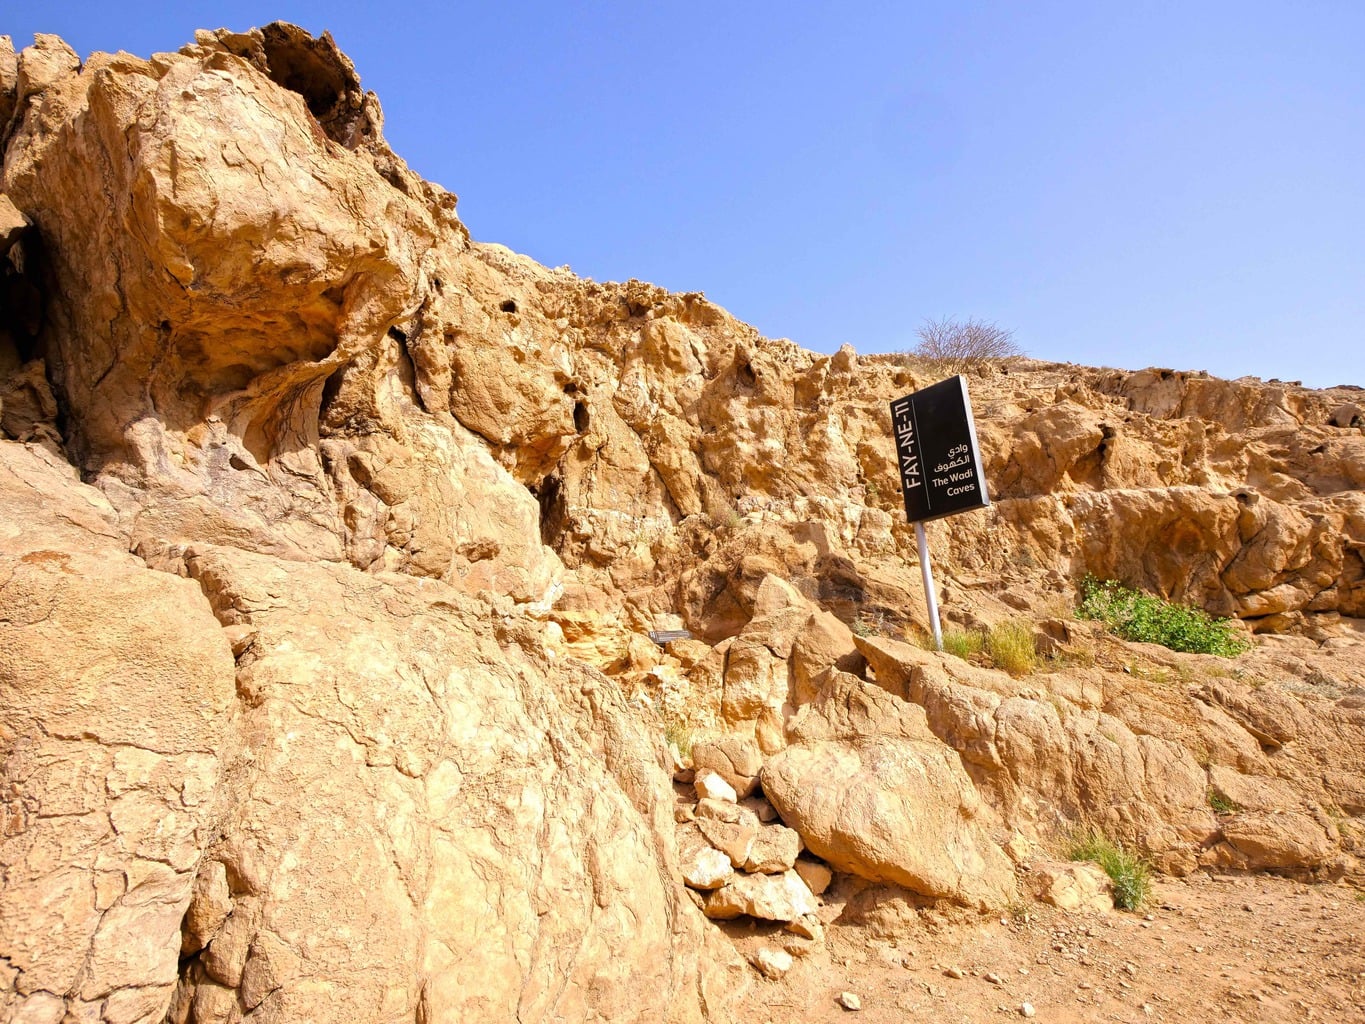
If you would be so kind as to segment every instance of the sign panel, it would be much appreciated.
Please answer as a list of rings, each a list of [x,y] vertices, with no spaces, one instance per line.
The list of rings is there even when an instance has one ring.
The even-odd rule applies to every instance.
[[[911,522],[926,521],[989,505],[965,377],[958,375],[891,402],[891,414],[907,518]]]

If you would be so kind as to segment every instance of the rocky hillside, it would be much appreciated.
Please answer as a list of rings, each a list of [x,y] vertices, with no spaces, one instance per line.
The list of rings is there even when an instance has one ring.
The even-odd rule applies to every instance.
[[[717,919],[787,924],[759,971],[774,977],[841,923],[822,911],[825,885],[875,886],[925,909],[1106,901],[1104,880],[1051,859],[1076,827],[1098,827],[1168,871],[1272,871],[1306,879],[1358,879],[1365,795],[1365,393],[1156,370],[1133,373],[1024,361],[984,367],[969,378],[993,506],[930,527],[945,617],[967,631],[1014,623],[1042,660],[1033,672],[928,651],[913,532],[902,520],[887,403],[937,378],[933,368],[844,349],[830,358],[762,337],[698,295],[586,280],[468,237],[451,194],[415,176],[384,142],[380,106],[330,39],[280,23],[246,33],[204,32],[176,54],[79,56],[51,35],[18,52],[0,41],[0,769],[0,1003],[8,1020],[135,1022],[725,1021],[756,978]],[[1233,660],[1126,643],[1074,615],[1077,582],[1091,573],[1237,619],[1255,645]],[[660,647],[648,633],[667,628],[692,635]]]

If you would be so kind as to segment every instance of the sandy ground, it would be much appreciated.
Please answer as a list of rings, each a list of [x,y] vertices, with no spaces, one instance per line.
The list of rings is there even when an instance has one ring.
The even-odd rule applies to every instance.
[[[801,949],[790,972],[779,981],[756,978],[736,1018],[744,1024],[889,1023],[895,1021],[976,1022],[1029,1017],[1041,1022],[1246,1022],[1365,1021],[1365,894],[1347,885],[1305,885],[1274,877],[1211,877],[1199,872],[1187,879],[1158,879],[1154,899],[1139,913],[1067,914],[1035,903],[1002,918],[914,910],[901,902],[866,910],[867,894],[830,891],[821,917],[828,921],[824,943],[801,943],[780,930],[736,925],[731,934],[742,955],[750,956],[763,946]],[[857,995],[862,1009],[848,1012],[837,1003],[842,991]]]

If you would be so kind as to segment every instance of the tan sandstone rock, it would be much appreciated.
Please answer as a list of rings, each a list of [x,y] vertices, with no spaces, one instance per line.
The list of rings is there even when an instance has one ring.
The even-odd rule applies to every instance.
[[[832,882],[833,873],[824,863],[807,858],[798,858],[793,866],[795,870],[815,895],[822,895]]]
[[[738,798],[734,789],[724,778],[714,771],[700,773],[693,784],[700,800],[731,804],[735,804]]]
[[[1015,891],[1012,868],[977,818],[986,810],[956,756],[940,745],[889,737],[870,737],[849,743],[829,742],[791,747],[768,761],[763,770],[764,791],[813,853],[836,867],[874,881],[893,882],[922,893],[982,906],[1004,905]]]
[[[725,853],[736,868],[743,869],[752,857],[754,845],[759,833],[759,826],[755,823],[740,821],[733,823],[705,818],[698,818],[695,824],[711,845]]]
[[[192,582],[150,570],[127,552],[108,503],[43,449],[0,441],[0,634],[0,705],[6,725],[0,767],[10,788],[0,858],[6,882],[0,894],[0,954],[21,973],[0,1003],[15,1020],[52,1013],[86,1014],[106,1003],[105,1019],[129,1022],[169,1001],[177,979],[182,927],[204,850],[214,834],[234,690],[232,653],[203,596]]]
[[[815,914],[818,908],[817,901],[800,877],[793,870],[779,874],[737,874],[724,886],[714,891],[708,896],[704,910],[707,916],[714,919],[730,919],[743,915],[771,921],[790,922],[807,915]]]
[[[756,740],[732,734],[694,742],[691,753],[694,766],[699,774],[714,772],[732,787],[738,799],[751,796],[758,787],[758,777],[763,761],[763,755]]]
[[[1103,870],[1096,865],[1084,863],[1065,863],[1051,862],[1034,865],[1030,880],[1035,893],[1040,900],[1061,910],[1075,912],[1099,912],[1112,911],[1114,906],[1110,891],[1113,885]]]
[[[689,855],[685,855],[682,862],[683,879],[690,888],[701,890],[713,890],[723,885],[733,877],[734,871],[729,857],[721,851],[711,847],[698,847]]]
[[[937,524],[930,538],[950,621],[982,627],[1024,614],[1045,620],[1047,672],[1018,678],[894,640],[924,626],[913,533],[900,510],[887,401],[930,382],[924,370],[893,357],[816,354],[760,335],[696,293],[673,294],[638,280],[602,285],[468,237],[451,194],[412,173],[383,140],[381,109],[332,39],[279,23],[245,32],[205,31],[178,53],[78,55],[51,35],[16,53],[0,38],[0,249],[0,750],[5,798],[0,933],[4,1014],[19,1019],[133,1021],[599,1020],[718,1024],[749,970],[702,915],[766,914],[818,935],[806,860],[780,874],[736,874],[707,898],[686,887],[755,860],[759,805],[676,814],[661,735],[729,733],[713,770],[745,790],[773,754],[777,809],[850,872],[865,871],[970,904],[1000,903],[1011,889],[984,822],[1042,838],[1063,823],[1095,824],[1176,872],[1208,867],[1359,877],[1353,835],[1327,813],[1364,814],[1365,436],[1356,424],[1360,394],[1157,369],[1129,372],[1021,360],[971,376],[992,507]],[[1256,648],[1229,662],[1127,644],[1069,616],[1077,580],[1089,571],[1241,619]],[[905,929],[923,898],[898,892],[872,935]],[[685,628],[697,639],[658,646],[649,631]],[[1241,807],[1215,816],[1209,788]]]
[[[792,955],[784,950],[763,947],[752,956],[751,961],[758,970],[764,977],[774,980],[784,977],[790,970],[794,963]]]
[[[768,873],[783,873],[793,868],[803,847],[800,836],[795,830],[779,825],[767,825],[759,829],[744,865],[745,871]]]

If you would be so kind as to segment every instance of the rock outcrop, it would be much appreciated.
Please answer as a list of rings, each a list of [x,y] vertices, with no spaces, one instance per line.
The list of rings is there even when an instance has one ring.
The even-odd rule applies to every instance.
[[[163,1014],[177,981],[182,921],[190,904],[203,852],[219,823],[224,773],[232,753],[231,713],[236,701],[230,645],[191,581],[151,570],[129,552],[106,500],[45,451],[0,444],[0,669],[0,768],[6,781],[0,842],[0,945],[6,989],[0,998],[7,1020],[59,1020],[64,1013],[126,1023]]]
[[[929,896],[952,898],[984,907],[1004,906],[1015,893],[1014,875],[1009,862],[978,821],[983,809],[979,795],[953,752],[943,746],[888,736],[872,736],[852,744],[831,742],[792,746],[768,762],[763,771],[763,788],[785,821],[792,824],[812,851],[832,866],[873,881],[894,883]]]
[[[992,507],[935,525],[932,544],[949,623],[968,630],[1027,619],[1045,667],[1018,677],[910,643],[925,626],[913,535],[900,511],[887,402],[933,380],[934,368],[891,357],[815,354],[759,335],[699,295],[584,280],[467,236],[451,193],[414,175],[383,141],[380,105],[330,38],[279,23],[245,33],[203,32],[177,54],[79,56],[51,35],[17,51],[0,39],[0,807],[0,1005],[13,1020],[136,1022],[724,1021],[749,972],[715,921],[755,917],[820,942],[825,887],[888,884],[916,899],[992,908],[1034,889],[1057,904],[1103,905],[1098,879],[1072,871],[1023,887],[999,844],[1097,826],[1179,874],[1201,867],[1359,880],[1365,789],[1365,435],[1358,388],[1327,391],[1161,370],[1131,373],[1025,361],[983,367],[971,380]],[[1092,572],[1236,618],[1259,642],[1232,662],[1124,643],[1069,615],[1077,581]],[[769,978],[791,963],[756,957]]]

